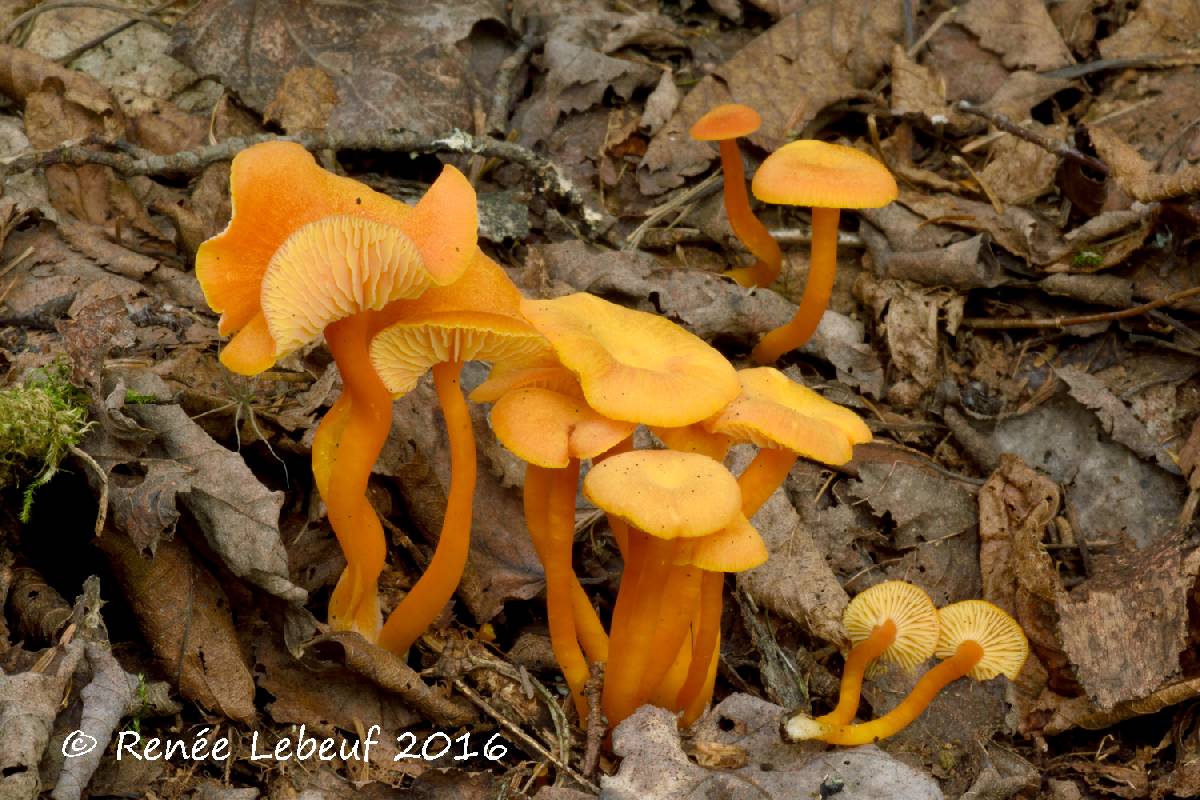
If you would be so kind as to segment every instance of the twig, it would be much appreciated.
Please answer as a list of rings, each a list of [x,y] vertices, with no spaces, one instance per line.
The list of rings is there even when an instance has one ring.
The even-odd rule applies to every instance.
[[[1179,291],[1147,303],[1118,311],[1071,317],[1033,318],[1026,319],[1020,318],[999,319],[968,317],[961,320],[960,326],[977,329],[1014,329],[1037,328],[1056,328],[1119,320],[1141,315],[1158,308],[1171,305],[1188,298],[1200,294],[1200,286]]]
[[[61,65],[67,65],[80,56],[133,26],[142,20],[136,18],[127,20],[103,33],[87,41],[63,55],[52,60]],[[145,12],[146,17],[153,16],[173,5],[178,0],[165,0],[154,7]]]
[[[997,128],[1034,144],[1051,153],[1080,163],[1107,177],[1110,173],[1109,167],[1103,162],[1061,142],[1049,139],[1018,124],[1005,115],[986,110],[966,100],[960,100],[955,107],[961,112],[984,119]]]
[[[580,785],[599,795],[599,787],[548,750],[502,714],[485,699],[468,686],[462,679],[456,677],[453,681],[455,688],[492,718],[511,735],[517,739],[533,753],[550,762]]]
[[[0,41],[6,42],[13,33],[26,23],[45,12],[65,8],[95,8],[127,15],[137,22],[141,22],[153,26],[161,31],[169,33],[171,28],[158,20],[120,4],[101,0],[48,0],[21,14],[9,23],[0,34]]]
[[[109,483],[105,472],[92,456],[77,446],[71,446],[69,452],[81,460],[90,469],[96,477],[100,487],[99,491],[98,508],[94,528],[95,537],[101,536],[106,522],[109,490]]]
[[[673,249],[676,245],[704,243],[711,242],[713,238],[696,228],[686,227],[673,227],[671,228],[654,228],[645,231],[639,244],[640,248],[650,250]],[[807,227],[770,228],[770,235],[782,246],[811,244],[811,228]],[[838,231],[838,248],[864,248],[865,244],[861,236],[855,233]]]
[[[674,211],[682,207],[694,199],[698,199],[720,188],[723,184],[723,177],[721,172],[716,172],[696,185],[677,193],[664,202],[649,211],[645,220],[631,232],[622,246],[622,250],[636,250],[646,232],[656,224]]]
[[[601,693],[604,680],[605,664],[601,662],[593,662],[590,666],[590,674],[583,691],[588,703],[588,713],[585,750],[581,767],[584,775],[592,779],[597,771],[601,746],[606,732],[606,723],[601,704]]]
[[[517,72],[524,64],[532,52],[542,42],[537,19],[531,18],[528,29],[523,36],[514,52],[502,61],[495,75],[493,100],[487,118],[487,133],[491,135],[502,136],[507,132],[515,77]]]
[[[1150,55],[1141,57],[1104,59],[1085,63],[1071,65],[1040,73],[1042,77],[1067,80],[1072,80],[1098,72],[1116,70],[1148,68],[1167,68],[1200,64],[1200,51],[1191,51],[1170,55]]]
[[[530,172],[543,192],[552,198],[566,203],[579,212],[586,231],[593,235],[601,234],[613,224],[610,214],[591,207],[564,171],[551,161],[517,144],[455,130],[445,136],[430,138],[408,133],[391,131],[344,135],[319,133],[285,136],[266,134],[231,139],[194,150],[163,156],[136,149],[133,155],[123,152],[112,152],[74,145],[67,145],[38,152],[28,152],[0,161],[0,175],[59,164],[78,166],[96,164],[108,167],[125,177],[197,174],[211,164],[227,160],[248,147],[267,141],[295,141],[311,151],[328,150],[371,150],[387,152],[471,154],[494,157],[523,166]]]

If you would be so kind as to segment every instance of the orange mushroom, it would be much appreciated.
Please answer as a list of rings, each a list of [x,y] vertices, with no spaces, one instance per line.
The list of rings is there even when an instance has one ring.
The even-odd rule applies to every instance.
[[[753,351],[752,358],[758,364],[772,364],[784,354],[806,343],[815,331],[830,301],[836,270],[837,237],[840,209],[873,208],[884,206],[896,198],[898,191],[894,178],[883,164],[854,148],[812,140],[790,142],[768,156],[754,176],[752,187],[754,195],[764,202],[812,207],[812,235],[809,273],[799,307],[793,320],[766,334]]]
[[[791,741],[818,739],[827,743],[852,746],[872,743],[893,735],[903,729],[920,715],[943,687],[965,675],[983,682],[1001,674],[1015,681],[1029,653],[1028,642],[1018,623],[1010,616],[992,604],[979,600],[969,600],[947,606],[939,611],[940,633],[935,654],[944,660],[924,674],[908,695],[888,713],[870,722],[853,725],[829,725],[800,714],[784,720],[781,730],[784,738]]]
[[[636,425],[607,419],[588,407],[583,400],[546,389],[529,387],[515,389],[500,397],[491,410],[491,424],[499,442],[527,462],[524,497],[527,526],[546,572],[548,617],[552,647],[583,720],[587,711],[583,688],[589,676],[588,661],[603,662],[609,659],[609,640],[572,567],[575,501],[581,460],[598,457],[629,437]],[[581,642],[587,659],[580,650]]]
[[[910,672],[933,655],[938,642],[940,628],[938,612],[929,596],[920,588],[902,581],[886,581],[861,592],[848,605],[843,616],[843,622],[853,646],[844,665],[837,706],[829,713],[816,718],[817,722],[835,726],[846,725],[853,721],[859,703],[862,683],[867,667],[877,659],[893,662]]]
[[[638,451],[613,456],[593,467],[584,480],[583,493],[593,504],[628,524],[627,562],[612,619],[609,659],[601,701],[610,725],[617,725],[658,688],[643,683],[649,663],[663,658],[669,668],[685,632],[692,609],[687,609],[682,629],[669,613],[666,628],[662,626],[664,607],[676,600],[665,595],[673,573],[679,570],[680,540],[710,536],[734,523],[740,516],[740,496],[735,478],[718,462],[699,454],[670,451]]]
[[[743,165],[737,139],[755,132],[761,125],[761,116],[748,106],[737,104],[723,104],[709,111],[692,126],[690,133],[694,140],[718,142],[724,181],[723,197],[727,215],[734,232],[756,258],[756,262],[752,266],[729,270],[725,274],[744,287],[768,287],[775,281],[781,269],[782,255],[779,245],[750,208]]]
[[[365,495],[369,474],[391,426],[391,399],[366,357],[371,315],[397,299],[419,296],[429,286],[450,284],[464,272],[474,252],[477,222],[474,191],[460,172],[449,166],[414,208],[349,179],[327,173],[298,143],[270,142],[249,148],[236,155],[231,168],[232,219],[224,231],[201,245],[196,255],[196,274],[209,305],[221,315],[219,333],[234,336],[221,353],[222,364],[236,372],[252,376],[270,367],[280,357],[324,335],[343,379],[343,393],[320,427],[314,441],[314,475],[347,564],[330,600],[330,624],[336,629],[356,630],[374,642],[380,623],[376,584],[385,558],[384,532]]]
[[[851,459],[853,445],[871,441],[871,432],[855,413],[828,400],[773,368],[751,368],[737,371],[741,391],[737,398],[704,424],[709,431],[728,436],[733,440],[753,443],[761,449],[738,479],[743,498],[743,512],[751,518],[775,490],[782,485],[795,462],[801,456],[832,465],[844,464]]]
[[[669,427],[683,426],[705,419],[720,410],[738,394],[736,373],[724,356],[696,336],[664,318],[625,308],[582,292],[551,300],[522,300],[521,311],[531,324],[549,341],[562,365],[576,375],[589,406],[609,419]]]
[[[464,362],[475,360],[522,363],[549,356],[547,342],[517,313],[520,296],[501,268],[478,250],[471,265],[457,283],[429,290],[418,299],[395,302],[375,319],[383,327],[370,341],[370,362],[390,395],[397,398],[412,390],[424,373],[432,369],[434,382],[447,427],[451,453],[451,482],[443,524],[435,553],[424,573],[389,617],[379,636],[380,645],[394,652],[403,654],[436,618],[459,584],[468,557],[476,472],[475,435],[459,379]]]

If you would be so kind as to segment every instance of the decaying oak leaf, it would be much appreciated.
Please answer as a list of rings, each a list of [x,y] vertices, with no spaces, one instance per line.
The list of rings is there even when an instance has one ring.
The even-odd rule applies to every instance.
[[[803,520],[781,489],[772,495],[752,520],[768,547],[770,558],[763,565],[737,575],[738,586],[765,607],[797,623],[815,636],[841,646],[847,641],[841,619],[849,599],[815,540],[811,529],[813,525],[831,525],[840,515],[837,511],[827,514],[806,508],[806,515],[812,518]]]
[[[1048,12],[1045,4],[1036,0],[971,0],[962,7],[955,20],[978,37],[982,46],[1001,55],[1005,65],[1011,68],[1030,67],[1044,72],[1071,63],[1072,57]]]
[[[1122,28],[1098,43],[1101,55],[1107,59],[1153,55],[1186,54],[1200,47],[1200,8],[1188,0],[1143,0]]]
[[[1111,167],[1115,179],[1127,193],[1138,200],[1146,203],[1190,195],[1200,191],[1200,165],[1187,166],[1170,175],[1157,174],[1136,149],[1121,139],[1118,135],[1103,127],[1089,128],[1089,135],[1101,159]]]
[[[462,0],[426,5],[399,0],[341,2],[333,5],[286,0],[209,0],[195,7],[174,29],[174,54],[201,74],[215,75],[254,109],[263,112],[273,100],[291,69],[322,68],[332,79],[338,101],[329,115],[326,130],[333,135],[360,134],[366,131],[400,130],[428,136],[472,127],[471,110],[474,94],[469,63],[458,46],[480,20],[504,18],[502,6],[489,0]]]
[[[141,515],[130,529],[143,537],[154,535],[149,541],[141,540],[139,546],[153,548],[158,537],[171,534],[174,520],[165,509],[168,494],[178,499],[196,521],[208,544],[232,573],[289,602],[302,603],[307,594],[289,580],[287,557],[279,529],[279,512],[283,502],[283,493],[269,491],[253,474],[240,455],[223,448],[176,404],[127,404],[122,411],[157,437],[140,458],[123,457],[115,451],[93,454],[109,470],[121,463],[145,463],[150,486],[127,485],[120,487],[129,494],[130,513]],[[125,375],[130,387],[143,396],[169,397],[166,385],[156,375],[141,369]],[[151,468],[146,459],[169,459],[170,467]]]
[[[125,535],[117,531],[108,531],[96,541],[107,557],[147,641],[167,675],[178,675],[181,694],[199,705],[234,720],[248,721],[255,716],[253,679],[243,657],[230,611],[229,600],[216,578],[197,561],[180,538],[160,540],[153,558],[148,558]]]
[[[877,578],[909,579],[919,575],[919,582],[938,606],[978,596],[980,585],[974,531],[977,521],[973,498],[967,486],[932,470],[896,459],[893,463],[863,463],[859,468],[859,479],[849,483],[849,493],[864,504],[879,518],[886,516],[895,524],[887,545],[904,554],[871,577],[875,583]]]
[[[786,744],[780,740],[778,726],[785,709],[749,695],[735,693],[713,708],[693,730],[692,749],[706,745],[736,746],[746,752],[746,766],[711,768],[690,761],[681,745],[674,714],[663,709],[646,705],[619,725],[613,733],[613,750],[623,758],[618,774],[600,778],[604,797],[613,800],[643,800],[647,798],[688,798],[692,800],[788,800],[809,794],[855,798],[893,797],[908,800],[940,800],[944,796],[935,781],[872,746],[823,752],[823,746]]]

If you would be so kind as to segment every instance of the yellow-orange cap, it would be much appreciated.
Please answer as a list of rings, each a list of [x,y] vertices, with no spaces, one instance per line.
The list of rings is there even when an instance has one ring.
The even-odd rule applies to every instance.
[[[417,299],[394,302],[372,321],[385,326],[370,342],[370,355],[373,365],[389,391],[398,396],[410,391],[425,372],[437,362],[475,360],[522,363],[552,357],[546,340],[518,313],[520,295],[500,266],[477,250],[476,256],[465,274],[452,285],[431,288]]]
[[[231,169],[232,219],[224,231],[201,245],[196,255],[196,275],[210,307],[222,314],[219,329],[222,334],[239,334],[222,353],[222,361],[233,370],[250,374],[266,368],[295,345],[286,343],[276,348],[275,334],[287,339],[315,321],[305,304],[318,295],[317,305],[329,311],[349,307],[368,309],[390,292],[421,291],[425,285],[451,282],[464,272],[474,252],[477,223],[474,191],[460,172],[449,167],[413,209],[356,181],[324,171],[301,145],[289,142],[267,142],[244,150],[235,157]],[[321,266],[298,263],[307,256],[331,256],[326,275]],[[288,279],[275,281],[269,299],[264,296],[266,277],[272,268]],[[286,317],[292,301],[305,322],[293,324]],[[364,242],[373,252],[358,255],[343,248]],[[416,276],[397,276],[393,272],[420,267]],[[281,255],[286,243],[303,230],[304,234],[291,243],[287,257]]]
[[[983,656],[967,675],[980,681],[1003,675],[1015,681],[1029,653],[1028,641],[1019,624],[1008,614],[993,604],[980,600],[966,600],[946,606],[939,611],[941,631],[935,654],[942,659],[951,657],[962,643],[969,641],[977,642],[983,649]]]
[[[775,368],[763,367],[739,370],[738,377],[741,390],[736,399],[704,424],[709,430],[763,447],[786,449],[827,464],[839,465],[851,460],[853,445],[871,441],[870,430],[857,415],[792,380]]]
[[[592,410],[582,400],[545,389],[528,387],[507,392],[493,406],[490,416],[491,425],[499,441],[509,450],[526,462],[542,467],[560,469],[568,466],[569,459],[589,459],[607,451],[632,434],[636,424],[607,419]]]
[[[813,140],[798,140],[785,145],[770,155],[757,170],[752,182],[752,191],[756,197],[764,202],[812,207],[855,209],[883,207],[897,198],[898,190],[894,177],[881,162],[854,148]]]
[[[741,493],[736,480],[721,463],[700,454],[641,450],[608,457],[590,470],[583,483],[583,494],[596,506],[651,535],[666,539],[701,537],[715,533],[733,522],[740,515]]]
[[[733,103],[720,105],[710,110],[691,127],[690,134],[693,139],[704,141],[717,141],[746,136],[758,130],[761,125],[761,116],[753,109],[745,105]]]
[[[490,403],[495,402],[508,392],[523,388],[538,388],[545,389],[574,398],[583,399],[583,394],[575,374],[563,367],[555,365],[537,366],[521,366],[515,367],[505,364],[492,368],[488,378],[471,392],[469,398],[474,403]]]
[[[737,376],[732,366],[720,353],[690,332],[657,315],[631,310],[583,292],[552,300],[521,302],[522,313],[552,345],[561,363],[577,375],[589,405],[602,414],[614,419],[671,427],[685,426],[714,414],[738,394]]]
[[[938,612],[929,596],[917,586],[901,581],[887,581],[871,587],[857,595],[848,605],[843,616],[843,622],[852,643],[858,644],[869,638],[875,627],[890,619],[897,626],[894,642],[881,655],[881,659],[893,662],[910,672],[933,655],[938,642],[940,628]]]
[[[676,563],[691,565],[710,572],[738,572],[755,568],[766,562],[769,554],[762,537],[745,516],[739,513],[732,523],[716,533],[691,540],[691,547],[682,552]]]

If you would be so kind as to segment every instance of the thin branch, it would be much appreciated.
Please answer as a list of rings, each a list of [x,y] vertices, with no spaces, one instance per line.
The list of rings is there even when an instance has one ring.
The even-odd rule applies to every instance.
[[[541,43],[541,36],[536,20],[531,19],[527,30],[514,51],[502,61],[495,75],[494,89],[495,93],[487,117],[487,133],[496,136],[503,136],[507,131],[516,74],[525,63],[534,49]]]
[[[520,741],[522,745],[533,753],[547,760],[580,785],[598,795],[601,789],[543,746],[501,713],[486,700],[467,685],[463,680],[456,678],[453,682],[456,689],[491,717],[511,735]]]
[[[76,446],[72,446],[68,452],[80,459],[95,475],[99,484],[98,510],[95,521],[94,532],[96,537],[101,536],[105,525],[108,507],[109,487],[108,479],[104,469],[88,453]]]
[[[1105,163],[1061,142],[1049,139],[1018,124],[1005,115],[989,111],[962,99],[955,107],[961,112],[984,119],[996,128],[1036,145],[1049,152],[1064,158],[1078,162],[1106,177],[1111,171]]]
[[[1200,287],[1192,287],[1140,305],[1118,311],[1070,317],[1036,318],[1017,318],[999,319],[968,317],[961,320],[960,327],[979,329],[1016,329],[1039,328],[1057,328],[1112,321],[1139,316],[1160,307],[1173,305],[1183,300],[1200,294]]]
[[[391,131],[341,135],[320,133],[284,136],[266,134],[225,140],[217,144],[169,155],[159,155],[135,149],[130,153],[99,150],[77,145],[66,145],[42,151],[24,153],[0,161],[0,175],[59,164],[78,166],[93,164],[105,166],[126,177],[197,174],[209,165],[230,159],[242,150],[259,143],[270,141],[295,141],[311,151],[328,150],[370,150],[388,152],[468,154],[499,158],[526,168],[546,195],[577,210],[587,231],[594,236],[603,233],[615,221],[606,212],[592,208],[564,171],[551,161],[520,145],[488,137],[474,136],[459,129],[445,136],[430,138],[408,133]]]
[[[0,34],[0,41],[6,42],[16,30],[39,15],[48,11],[67,8],[94,8],[127,15],[137,22],[141,22],[152,26],[162,31],[169,33],[171,28],[158,20],[120,4],[112,2],[104,2],[100,0],[48,0],[21,14],[11,21]]]

